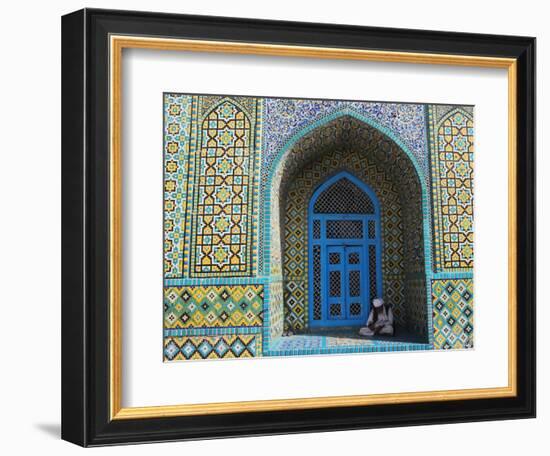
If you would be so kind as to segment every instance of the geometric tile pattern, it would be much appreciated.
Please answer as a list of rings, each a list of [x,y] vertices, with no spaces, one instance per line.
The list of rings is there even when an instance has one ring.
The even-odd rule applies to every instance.
[[[263,285],[238,285],[222,286],[197,286],[165,287],[164,292],[164,328],[204,328],[227,327],[258,327],[262,325],[263,300]]]
[[[354,337],[342,337],[310,335],[296,335],[283,337],[274,342],[270,348],[268,356],[289,356],[307,353],[308,351],[321,354],[326,353],[352,353],[356,352],[361,353],[373,351],[391,352],[396,351],[430,350],[431,346],[425,343],[396,341],[388,340],[376,340]]]
[[[229,99],[233,103],[237,103],[241,108],[251,116],[254,117],[257,107],[258,99],[253,97],[229,97],[218,95],[201,95],[200,97],[199,118],[203,118],[218,105]]]
[[[452,109],[440,119],[436,120],[435,109],[431,107],[429,119],[432,125],[432,185],[434,212],[433,220],[434,226],[434,258],[436,271],[464,271],[471,270],[473,266],[473,163],[474,143],[473,138],[474,132],[473,121],[469,113],[459,108]]]
[[[432,294],[434,318],[434,349],[452,349],[469,348],[473,347],[473,283],[472,279],[449,279],[445,280],[432,280]]]
[[[404,247],[405,267],[408,274],[415,276],[419,275],[425,276],[425,248],[424,232],[422,220],[423,216],[420,208],[422,199],[422,190],[418,180],[403,178],[404,182],[400,185],[400,189],[402,201],[402,221],[404,228]],[[429,213],[430,204],[427,202],[425,211]],[[414,202],[416,202],[417,208]]]
[[[189,147],[191,131],[192,97],[178,94],[164,94],[164,101],[164,239],[164,278],[181,277],[183,269],[184,217],[187,206],[187,175]]]
[[[405,296],[407,313],[406,314],[406,326],[412,333],[425,336],[427,332],[427,320],[426,303],[427,299],[426,284],[426,279],[424,274],[409,274],[406,275],[406,291]]]
[[[252,245],[255,162],[254,151],[254,125],[248,115],[233,100],[225,99],[208,113],[202,122],[200,137],[201,143],[196,154],[195,169],[196,170],[193,208],[194,216],[191,243],[191,263],[190,276],[241,276],[252,275]]]
[[[418,104],[382,103],[359,101],[350,101],[318,99],[265,98],[265,124],[264,131],[265,143],[263,161],[264,168],[268,169],[277,153],[292,136],[305,127],[336,112],[345,111],[351,111],[365,117],[373,119],[379,124],[391,130],[397,134],[415,155],[423,170],[428,171],[426,160],[426,129],[424,109],[424,105]]]
[[[261,356],[261,334],[245,335],[236,335],[208,336],[172,337],[165,338],[164,345],[164,360],[169,361],[203,359],[212,359],[249,358],[257,356]]]
[[[279,337],[283,334],[284,319],[283,300],[283,285],[282,280],[272,280],[269,286],[269,307],[270,305],[269,335],[271,339]]]

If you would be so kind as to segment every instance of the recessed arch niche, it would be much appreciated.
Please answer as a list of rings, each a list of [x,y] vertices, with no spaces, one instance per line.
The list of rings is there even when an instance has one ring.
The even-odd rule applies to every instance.
[[[426,216],[425,191],[413,161],[398,143],[374,126],[352,115],[344,114],[309,129],[286,150],[279,160],[271,182],[270,267],[272,296],[278,296],[270,302],[269,319],[271,339],[287,333],[307,333],[310,329],[308,323],[308,249],[307,208],[312,194],[321,183],[332,175],[345,171],[355,176],[375,191],[381,207],[383,298],[394,305],[397,331],[403,330],[427,340],[429,334],[428,327],[431,322],[426,280],[427,258],[425,254]]]

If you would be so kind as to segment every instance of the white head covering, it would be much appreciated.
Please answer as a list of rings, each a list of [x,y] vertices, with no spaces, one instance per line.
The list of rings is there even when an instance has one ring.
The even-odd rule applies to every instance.
[[[373,306],[376,308],[380,308],[384,303],[384,302],[382,298],[375,298],[373,301]]]

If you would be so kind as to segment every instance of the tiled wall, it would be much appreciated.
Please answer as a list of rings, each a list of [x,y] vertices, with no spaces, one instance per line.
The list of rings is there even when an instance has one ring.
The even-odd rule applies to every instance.
[[[432,281],[432,294],[434,314],[434,348],[439,349],[447,349],[468,348],[473,347],[473,283],[472,279],[461,279],[455,280],[442,279]]]
[[[194,359],[243,358],[272,353],[285,330],[299,331],[308,327],[307,232],[305,207],[312,190],[326,177],[338,169],[347,169],[375,188],[382,203],[384,297],[393,303],[398,325],[427,337],[434,349],[470,347],[473,342],[472,290],[473,244],[473,125],[471,108],[399,104],[164,94],[164,357],[166,361]],[[422,216],[423,224],[414,223]]]
[[[473,213],[474,133],[472,108],[436,105],[428,108],[427,117],[430,145],[433,216],[433,272],[432,289],[434,348],[439,349],[473,347],[473,280],[474,248]]]

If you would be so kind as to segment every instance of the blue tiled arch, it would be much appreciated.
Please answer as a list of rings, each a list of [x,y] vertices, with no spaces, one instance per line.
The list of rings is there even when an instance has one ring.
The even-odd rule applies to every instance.
[[[422,169],[413,153],[394,131],[380,124],[376,120],[358,113],[351,109],[342,109],[334,112],[329,115],[312,122],[293,135],[278,152],[276,156],[271,163],[267,176],[265,188],[265,195],[263,195],[263,208],[264,214],[262,231],[264,271],[272,280],[281,278],[271,276],[271,231],[264,228],[270,226],[271,220],[272,185],[274,177],[277,171],[291,152],[293,147],[305,136],[318,128],[322,127],[339,118],[349,116],[381,132],[395,143],[406,155],[412,164],[421,187],[422,199],[424,254],[424,262],[426,281],[426,303],[428,336],[429,344],[433,343],[433,318],[430,285],[432,270],[431,210],[430,193]],[[265,325],[264,332],[265,344],[270,340],[270,322],[269,301],[266,299]]]

